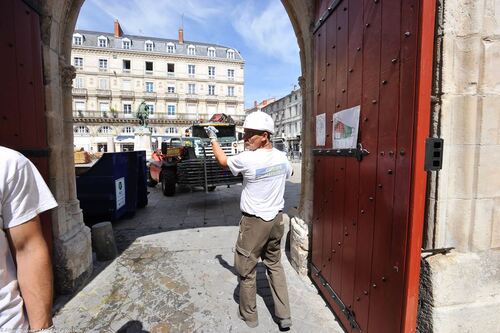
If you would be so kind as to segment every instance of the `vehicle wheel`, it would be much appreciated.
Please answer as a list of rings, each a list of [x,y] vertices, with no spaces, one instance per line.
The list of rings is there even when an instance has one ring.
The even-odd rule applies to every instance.
[[[210,192],[214,191],[216,188],[216,186],[208,186],[207,190]]]
[[[150,187],[154,187],[156,186],[158,182],[152,178],[149,170],[147,170],[147,185]]]
[[[162,181],[161,185],[163,194],[166,196],[173,196],[175,195],[176,187],[176,177],[175,170],[171,168],[167,168],[162,171]]]

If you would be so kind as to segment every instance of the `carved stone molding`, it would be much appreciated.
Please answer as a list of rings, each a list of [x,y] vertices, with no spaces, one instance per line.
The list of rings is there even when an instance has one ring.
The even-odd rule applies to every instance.
[[[66,64],[62,65],[61,64],[61,69],[60,74],[61,72],[61,78],[62,86],[71,88],[73,83],[73,80],[76,76],[76,70],[74,66],[70,65],[64,65]]]

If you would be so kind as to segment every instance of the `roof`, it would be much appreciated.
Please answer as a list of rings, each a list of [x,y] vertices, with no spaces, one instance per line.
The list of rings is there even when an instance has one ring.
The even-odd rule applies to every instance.
[[[154,51],[151,53],[161,53],[171,55],[165,51],[167,51],[167,44],[172,43],[175,45],[175,53],[172,55],[188,55],[187,50],[190,45],[195,46],[197,57],[208,57],[208,48],[215,48],[216,54],[215,58],[222,58],[228,60],[232,60],[234,59],[228,59],[226,54],[227,50],[231,49],[235,51],[235,55],[234,60],[238,61],[244,61],[239,51],[234,48],[229,47],[216,44],[195,42],[185,40],[181,45],[178,40],[144,36],[130,35],[124,34],[120,37],[115,37],[113,33],[92,31],[88,30],[75,30],[74,34],[81,34],[83,38],[81,47],[97,47],[98,43],[97,42],[98,37],[103,36],[108,39],[108,49],[118,49],[123,50],[122,45],[122,40],[125,38],[131,39],[131,43],[129,51],[133,50],[138,51],[145,52],[145,41],[152,41],[154,44]]]

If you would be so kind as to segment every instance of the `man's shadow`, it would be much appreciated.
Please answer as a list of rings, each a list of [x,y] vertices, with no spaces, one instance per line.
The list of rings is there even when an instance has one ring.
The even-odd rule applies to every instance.
[[[144,330],[143,331],[143,326],[142,322],[136,320],[132,320],[130,321],[129,321],[116,331],[116,333],[149,333],[148,331]]]
[[[274,314],[274,303],[272,297],[271,289],[268,280],[267,281],[266,266],[262,262],[258,262],[256,268],[256,275],[257,293],[263,300],[266,306],[274,321],[278,324],[278,320]],[[232,266],[219,254],[214,257],[219,261],[220,265],[228,270],[238,279],[240,278],[234,266]],[[239,305],[239,280],[238,282],[234,290],[233,294],[233,298],[235,302]],[[290,329],[280,330],[281,331],[287,331]]]

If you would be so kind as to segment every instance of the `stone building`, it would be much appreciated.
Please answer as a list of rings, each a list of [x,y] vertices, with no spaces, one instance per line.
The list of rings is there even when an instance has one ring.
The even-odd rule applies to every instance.
[[[428,172],[427,191],[423,197],[415,198],[425,205],[425,214],[420,222],[425,241],[414,245],[419,251],[421,247],[432,252],[422,256],[423,268],[420,301],[415,293],[409,300],[414,307],[418,302],[426,307],[417,323],[415,311],[407,311],[408,332],[414,332],[417,326],[420,332],[496,332],[500,326],[500,178],[499,170],[500,142],[500,89],[500,39],[500,0],[422,0],[405,2],[408,13],[418,5],[437,9],[435,34],[432,40],[435,58],[424,64],[432,74],[433,97],[421,102],[433,109],[425,123],[431,123],[431,136],[444,139],[442,170]],[[16,82],[33,90],[37,96],[34,109],[46,120],[40,132],[45,139],[29,143],[41,145],[39,151],[24,143],[27,139],[20,130],[33,132],[34,122],[20,116],[29,109],[10,104],[0,110],[1,143],[24,152],[48,166],[45,175],[59,205],[51,214],[51,219],[56,285],[59,292],[70,293],[83,284],[92,271],[92,255],[89,229],[84,224],[76,194],[73,153],[73,139],[74,135],[72,86],[75,73],[71,54],[74,29],[83,0],[47,1],[2,0],[2,21],[5,25],[3,39],[5,63],[3,98],[7,103],[27,102],[31,95],[25,94],[23,99],[11,98],[7,91],[18,95]],[[314,228],[313,214],[314,198],[314,158],[312,148],[315,142],[315,59],[315,37],[312,31],[320,12],[320,5],[327,9],[327,1],[281,0],[291,21],[299,45],[302,75],[299,80],[303,100],[302,137],[303,145],[301,201],[291,226],[292,261],[299,271],[307,272],[310,229]],[[395,1],[357,1],[372,6],[389,3],[404,3]],[[41,70],[36,73],[25,65],[30,61],[40,63]],[[328,3],[347,4],[353,1],[343,0]],[[29,27],[23,35],[15,34],[24,27]],[[455,248],[443,255],[437,250]],[[21,53],[31,45],[33,53]],[[401,35],[401,39],[412,38],[410,33]],[[375,26],[366,24],[367,31]],[[15,8],[20,8],[14,20]],[[354,55],[358,45],[352,45]],[[434,23],[434,10],[430,19]],[[25,58],[15,58],[22,54]]]
[[[177,40],[138,36],[124,34],[118,21],[114,21],[114,33],[77,30],[72,35],[71,61],[76,70],[76,76],[73,81],[73,98],[74,144],[76,148],[82,147],[89,151],[106,151],[114,141],[114,151],[133,150],[134,140],[134,126],[138,125],[135,115],[140,104],[145,103],[149,110],[149,125],[153,142],[171,137],[183,135],[191,123],[208,120],[214,113],[226,113],[239,122],[244,116],[244,61],[240,53],[235,49],[214,44],[194,42],[184,40],[184,31],[180,28]]]
[[[275,137],[280,137],[285,138],[288,144],[288,148],[290,152],[298,152],[301,150],[301,146],[302,118],[302,96],[300,88],[295,87],[289,94],[263,107],[262,111],[271,115],[275,123]]]

